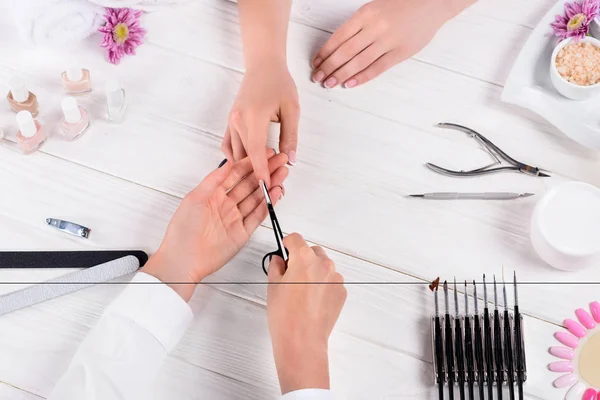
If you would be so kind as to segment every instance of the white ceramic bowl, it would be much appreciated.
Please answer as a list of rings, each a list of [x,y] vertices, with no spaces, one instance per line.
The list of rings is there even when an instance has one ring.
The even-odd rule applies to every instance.
[[[555,187],[548,191],[536,206],[532,217],[530,234],[533,247],[544,261],[558,269],[570,271],[584,269],[595,265],[600,267],[600,189],[583,182],[568,182]]]
[[[550,69],[550,74],[551,80],[554,86],[559,93],[568,98],[574,100],[586,100],[600,93],[600,83],[588,86],[582,86],[574,84],[564,79],[557,70],[556,63],[556,58],[559,51],[567,45],[573,42],[573,38],[569,38],[559,43],[555,48],[552,54]],[[586,37],[579,42],[590,42],[595,46],[600,48],[600,40],[590,37]]]

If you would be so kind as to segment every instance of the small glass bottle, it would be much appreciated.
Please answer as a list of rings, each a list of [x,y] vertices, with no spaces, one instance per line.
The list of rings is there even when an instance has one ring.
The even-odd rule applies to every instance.
[[[18,77],[14,77],[9,81],[10,90],[7,96],[7,99],[10,106],[11,110],[17,113],[24,110],[30,112],[34,118],[37,116],[39,111],[39,107],[36,96],[27,89],[25,81]]]
[[[110,81],[106,86],[107,110],[107,116],[109,120],[116,122],[122,122],[125,116],[126,111],[127,107],[126,95],[124,90],[117,81]]]
[[[16,118],[19,129],[16,138],[21,150],[25,154],[29,154],[34,152],[39,149],[41,145],[45,142],[46,138],[43,127],[39,123],[38,121],[34,119],[32,115],[29,111],[24,110],[17,113]]]
[[[90,92],[92,89],[91,83],[90,74],[89,70],[76,67],[74,68],[69,68],[64,72],[62,74],[62,80],[65,90],[67,94],[81,94]]]
[[[61,121],[60,129],[66,140],[75,140],[85,132],[90,125],[90,122],[88,114],[83,108],[79,106],[76,99],[72,97],[66,97],[61,103],[64,116]]]

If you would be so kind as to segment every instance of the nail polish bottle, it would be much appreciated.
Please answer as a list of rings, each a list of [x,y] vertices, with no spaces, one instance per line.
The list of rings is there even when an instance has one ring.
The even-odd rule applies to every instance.
[[[121,88],[120,84],[116,81],[110,81],[106,86],[107,110],[107,116],[109,120],[116,122],[120,122],[124,119],[127,107],[127,103],[124,89]]]
[[[39,108],[36,96],[27,90],[26,84],[24,80],[18,77],[14,77],[9,81],[10,90],[7,96],[7,99],[11,109],[12,110],[17,113],[24,110],[29,111],[35,118],[38,114]]]
[[[81,94],[89,92],[92,90],[90,75],[89,70],[75,67],[76,68],[68,68],[62,75],[62,80],[65,90],[67,94]]]
[[[41,145],[45,142],[46,138],[43,127],[39,123],[38,121],[34,119],[32,115],[29,111],[24,110],[17,113],[16,118],[19,130],[16,137],[21,150],[25,154],[29,154],[39,149]]]
[[[61,121],[61,131],[66,140],[75,140],[85,132],[90,125],[90,122],[88,114],[83,108],[79,106],[76,99],[72,97],[65,97],[61,103],[64,116]]]

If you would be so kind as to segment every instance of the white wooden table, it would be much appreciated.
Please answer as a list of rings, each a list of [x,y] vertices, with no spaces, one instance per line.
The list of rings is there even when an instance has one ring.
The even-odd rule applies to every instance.
[[[330,341],[332,387],[341,399],[436,399],[432,378],[429,318],[434,302],[425,282],[435,278],[465,280],[516,269],[522,281],[600,280],[600,270],[565,274],[547,267],[534,253],[528,238],[530,216],[536,201],[548,188],[566,180],[581,180],[600,186],[598,155],[571,141],[536,116],[500,102],[501,89],[516,56],[538,20],[551,6],[554,0],[483,0],[446,25],[424,51],[366,86],[351,90],[327,90],[311,82],[309,60],[330,33],[353,13],[363,0],[296,0],[289,35],[289,65],[300,92],[302,112],[297,166],[292,167],[278,214],[285,232],[299,231],[311,241],[327,248],[348,282],[348,301]],[[14,145],[14,114],[0,110],[0,123],[10,139],[0,146],[0,248],[37,250],[141,248],[151,253],[157,248],[170,218],[182,197],[221,161],[220,145],[228,113],[244,71],[236,5],[224,0],[196,0],[185,6],[145,15],[148,41],[118,67],[108,64],[95,36],[77,49],[23,49],[5,12],[0,13],[0,91],[6,94],[8,78],[15,73],[25,77],[41,102],[41,118],[53,135],[40,152],[30,156],[19,155]],[[196,317],[191,328],[165,365],[156,386],[156,399],[275,399],[279,392],[270,345],[265,312],[266,286],[265,285],[201,285],[191,302]],[[68,364],[78,345],[122,286],[100,286],[0,317],[0,399],[32,400],[46,397]],[[526,392],[530,399],[559,399],[565,393],[551,387],[554,375],[546,370],[553,334],[566,317],[600,297],[597,286],[521,286],[520,299],[524,313],[529,375]],[[509,173],[464,180],[437,175],[422,166],[427,160],[452,167],[475,166],[487,161],[487,155],[466,135],[433,127],[439,121],[460,123],[478,130],[516,158],[552,171],[550,180]],[[61,98],[60,73],[74,62],[91,69],[96,90],[80,100],[95,119],[89,131],[75,143],[64,142],[57,133]],[[237,258],[208,280],[224,282],[264,282],[259,261],[275,244],[267,222]],[[441,191],[532,191],[539,196],[514,202],[431,202],[405,199],[408,192]],[[117,126],[104,121],[103,83],[112,76],[121,80],[131,101],[127,121]],[[47,228],[43,221],[49,216],[77,221],[94,229],[90,240],[80,240]],[[0,271],[1,281],[48,279],[55,271]],[[415,283],[408,285],[351,285],[357,281]],[[13,291],[17,286],[0,285],[1,292]]]

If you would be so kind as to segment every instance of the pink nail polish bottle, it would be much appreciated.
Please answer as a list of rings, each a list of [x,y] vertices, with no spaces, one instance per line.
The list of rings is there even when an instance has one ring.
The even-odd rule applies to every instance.
[[[22,78],[14,77],[9,81],[10,90],[7,96],[7,99],[10,106],[11,110],[17,113],[24,110],[29,111],[35,118],[38,114],[39,108],[36,96],[27,89],[25,81]]]
[[[68,140],[74,140],[84,133],[90,125],[89,117],[87,113],[83,108],[79,106],[76,99],[72,97],[66,97],[61,104],[64,116],[61,122],[61,131],[64,137]]]
[[[72,68],[68,68],[65,72],[62,73],[62,80],[65,90],[67,94],[81,94],[89,92],[92,90],[90,75],[89,70],[76,67]]]
[[[29,111],[24,110],[17,113],[16,119],[19,129],[17,136],[17,141],[23,153],[28,154],[32,153],[39,149],[41,145],[45,142],[46,138],[43,127],[39,123],[38,121],[34,119],[32,115]]]

